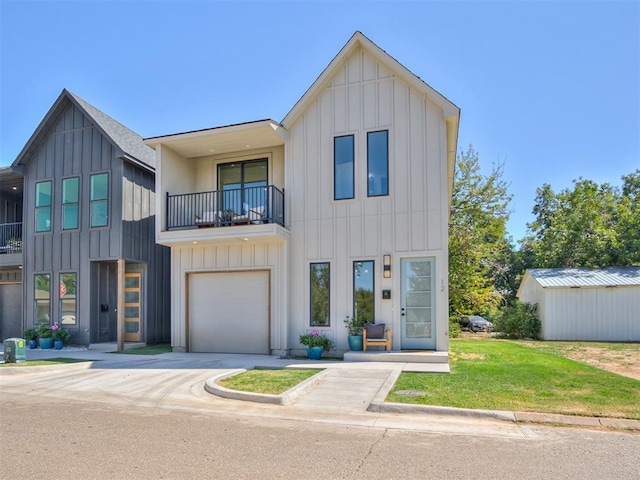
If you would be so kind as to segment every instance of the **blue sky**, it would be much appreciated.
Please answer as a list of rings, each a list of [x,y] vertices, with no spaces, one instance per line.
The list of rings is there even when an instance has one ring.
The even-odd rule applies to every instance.
[[[515,241],[522,238],[531,215],[536,188],[549,182],[556,191],[569,186],[578,177],[621,185],[620,177],[640,167],[640,1],[471,1],[374,2],[322,1],[314,2],[118,1],[0,1],[0,166],[11,164],[63,88],[67,88],[144,137],[148,137],[266,118],[280,121],[357,29],[462,109],[458,149],[473,144],[487,172],[496,162],[504,163],[504,175],[514,196],[508,229]]]

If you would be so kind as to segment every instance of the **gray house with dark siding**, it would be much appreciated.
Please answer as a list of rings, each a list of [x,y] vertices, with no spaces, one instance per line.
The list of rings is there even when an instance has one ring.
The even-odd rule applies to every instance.
[[[141,137],[69,91],[64,89],[11,166],[12,171],[23,176],[22,252],[22,328],[57,322],[72,333],[71,344],[87,344],[117,341],[120,328],[120,340],[153,343],[170,342],[170,249],[155,243],[155,156],[153,150],[144,144]],[[3,338],[21,334],[10,327],[2,331]]]

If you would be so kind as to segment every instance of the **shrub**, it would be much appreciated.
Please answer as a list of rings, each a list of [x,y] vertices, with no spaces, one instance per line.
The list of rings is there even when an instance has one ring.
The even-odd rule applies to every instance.
[[[39,339],[40,338],[51,338],[53,335],[53,331],[51,330],[51,326],[47,324],[40,324],[37,330]]]
[[[449,319],[449,338],[457,338],[461,337],[462,331],[460,324],[458,320],[455,316],[450,316]]]
[[[34,328],[29,328],[24,331],[24,337],[27,341],[36,340],[37,340],[38,336],[38,332],[39,331]]]
[[[538,339],[541,331],[541,323],[538,316],[537,308],[537,304],[530,304],[516,300],[505,308],[501,315],[496,318],[494,324],[494,330],[510,338],[529,338]]]

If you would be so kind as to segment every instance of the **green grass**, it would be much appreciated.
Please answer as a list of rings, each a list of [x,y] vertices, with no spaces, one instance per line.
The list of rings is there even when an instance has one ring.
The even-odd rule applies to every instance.
[[[0,367],[22,367],[41,366],[61,364],[67,364],[85,362],[94,360],[66,358],[58,357],[60,358],[54,358],[39,360],[30,360],[20,363],[6,363],[0,364]]]
[[[301,370],[290,369],[276,370],[267,370],[257,369],[255,370],[250,370],[235,376],[229,377],[218,382],[222,386],[228,389],[258,393],[275,394],[280,394],[321,371],[317,369]]]
[[[392,402],[446,406],[462,408],[537,412],[622,418],[640,419],[640,381],[614,374],[562,357],[556,352],[547,352],[539,348],[531,348],[515,342],[502,340],[467,340],[453,339],[450,343],[451,375],[439,375],[412,373],[403,373],[386,400]],[[424,393],[419,396],[407,396],[396,393],[403,390],[416,390]]]
[[[156,344],[158,345],[153,345],[142,347],[111,352],[117,354],[145,355],[156,355],[166,353],[170,353],[172,350],[171,345],[167,344]]]

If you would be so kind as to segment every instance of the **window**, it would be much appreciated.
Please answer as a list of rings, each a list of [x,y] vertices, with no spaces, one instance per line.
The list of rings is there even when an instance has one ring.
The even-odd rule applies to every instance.
[[[34,288],[35,310],[36,322],[39,324],[50,324],[50,274],[36,274],[34,277]]]
[[[76,287],[77,283],[76,278],[76,273],[60,273],[60,316],[62,325],[74,325],[77,323],[76,316]]]
[[[367,144],[368,196],[381,196],[388,195],[388,131],[371,132],[367,133]]]
[[[311,303],[310,312],[310,326],[330,326],[329,314],[330,306],[330,263],[312,263],[310,266],[310,299]]]
[[[354,302],[354,309],[353,318],[364,323],[374,323],[374,261],[357,261],[353,263],[353,280]]]
[[[51,231],[51,207],[52,183],[51,181],[36,183],[36,197],[35,201],[36,221],[36,232],[44,232]]]
[[[91,227],[100,227],[108,225],[108,212],[109,208],[108,199],[109,193],[108,174],[91,175],[90,209],[91,211],[91,219],[90,223]]]
[[[219,188],[222,192],[221,211],[232,210],[237,215],[246,215],[248,209],[254,209],[260,207],[266,207],[267,198],[266,197],[268,181],[268,159],[260,159],[219,165],[218,170],[218,178]]]
[[[337,200],[354,198],[354,135],[334,137],[334,199]]]
[[[62,184],[62,230],[78,229],[79,208],[79,178],[73,178],[63,179]]]

